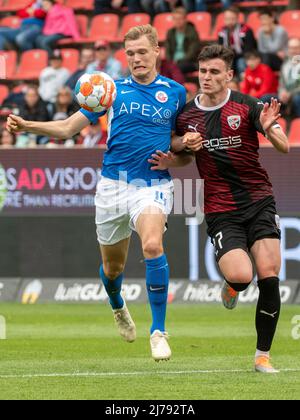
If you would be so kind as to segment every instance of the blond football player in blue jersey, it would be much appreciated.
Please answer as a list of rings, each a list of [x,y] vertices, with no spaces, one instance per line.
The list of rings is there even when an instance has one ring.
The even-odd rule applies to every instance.
[[[177,116],[186,104],[186,92],[184,87],[171,80],[157,74],[156,63],[160,52],[156,30],[150,25],[132,28],[125,37],[125,48],[131,76],[116,82],[117,90],[117,99],[108,111],[109,135],[103,166],[102,177],[98,185],[95,202],[97,231],[103,262],[100,269],[100,276],[106,289],[120,334],[128,342],[134,342],[136,338],[136,328],[121,292],[125,268],[132,231],[136,231],[140,237],[146,268],[146,281],[153,321],[150,333],[152,357],[157,361],[170,359],[171,351],[165,326],[169,279],[169,267],[163,244],[163,239],[168,215],[171,211],[173,202],[173,184],[168,171],[153,171],[149,159],[158,150],[165,152],[170,151],[171,138]],[[90,124],[98,121],[100,114],[88,112],[82,109],[67,120],[43,123],[26,121],[12,114],[8,119],[8,128],[13,133],[24,131],[55,138],[68,139]],[[188,156],[183,154],[181,164],[192,159]]]

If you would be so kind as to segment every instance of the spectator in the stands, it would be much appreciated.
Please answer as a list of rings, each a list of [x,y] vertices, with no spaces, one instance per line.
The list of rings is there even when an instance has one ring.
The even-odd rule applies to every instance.
[[[190,12],[194,12],[195,11],[200,12],[207,11],[209,3],[214,3],[217,1],[215,0],[183,0],[183,4],[186,9]],[[233,1],[231,0],[221,0],[222,5],[223,9],[227,9],[232,6]]]
[[[97,71],[103,71],[109,75],[115,80],[119,79],[123,77],[122,69],[122,65],[120,61],[114,58],[112,55],[111,47],[109,42],[104,40],[100,40],[95,43],[95,47],[96,61],[91,64],[87,67],[87,72],[90,73]]]
[[[298,118],[300,117],[300,39],[296,38],[289,39],[288,48],[288,56],[282,67],[281,71],[279,93],[279,98],[282,104],[286,107],[290,107],[293,114],[295,116]]]
[[[80,110],[80,106],[78,104],[74,99],[73,93],[69,87],[63,86],[59,91],[57,95],[56,102],[51,106],[52,110],[52,116],[51,120],[56,121],[62,120],[66,120]],[[62,145],[66,147],[72,147],[76,144],[78,136],[73,137],[75,138],[71,138],[64,141],[57,139],[50,139],[50,143],[55,144]]]
[[[11,28],[7,27],[0,27],[0,50],[4,50],[5,48],[16,47],[22,51],[30,50],[34,48],[34,43],[37,36],[41,34],[44,24],[46,15],[46,11],[43,9],[42,0],[38,0],[33,2],[31,1],[26,8],[22,9],[17,12],[17,16],[21,19],[21,24],[20,28],[16,29]]]
[[[257,45],[252,29],[245,24],[239,23],[239,14],[240,12],[238,8],[231,6],[224,14],[225,26],[221,29],[218,35],[218,43],[224,46],[232,48],[235,53],[234,68],[238,76],[241,76],[244,72],[246,68],[246,63],[244,57],[244,53],[252,51],[257,48]]]
[[[11,134],[7,129],[3,128],[0,132],[0,148],[5,148],[5,149],[14,147],[16,143],[16,139],[15,135]]]
[[[63,87],[70,76],[69,71],[63,67],[63,61],[62,56],[60,50],[55,50],[50,54],[49,59],[49,67],[45,68],[42,72],[40,76],[40,87],[39,92],[42,99],[46,102],[55,103],[59,90]]]
[[[100,145],[105,146],[105,138],[107,137],[104,138],[102,129],[100,121],[95,125],[91,125],[84,129],[81,134],[82,134],[82,138],[80,144],[85,148],[94,148],[100,146]]]
[[[40,97],[38,87],[34,85],[29,85],[26,89],[23,102],[19,108],[19,116],[27,120],[34,121],[38,121],[42,122],[49,121],[50,117],[48,112],[47,105]],[[21,137],[18,136],[18,146],[22,141],[22,146],[27,146],[32,139],[33,141],[33,136],[27,133],[22,133]],[[43,136],[36,136],[35,139],[37,144],[43,144],[47,142]]]
[[[38,87],[34,85],[29,85],[24,96],[24,100],[22,104],[19,109],[19,113],[21,117],[27,120],[34,121],[41,121],[41,122],[49,120],[49,115],[46,103],[43,101],[39,95]]]
[[[52,120],[56,121],[59,120],[64,120],[68,118],[77,112],[81,108],[78,104],[74,99],[72,91],[69,87],[65,86],[59,90],[56,100],[55,104],[53,104],[52,109]]]
[[[278,97],[278,78],[275,72],[267,65],[262,63],[260,55],[257,51],[245,53],[245,57],[247,66],[245,73],[245,78],[242,89],[242,93],[250,95],[259,99],[263,102],[270,102],[272,97]]]
[[[88,66],[94,62],[95,58],[95,54],[93,49],[91,48],[84,48],[81,52],[79,65],[78,70],[75,71],[66,82],[66,86],[67,86],[73,91],[75,88],[76,84],[79,79],[86,71]]]
[[[260,19],[261,25],[258,36],[258,49],[262,56],[262,61],[276,71],[280,70],[283,60],[286,55],[288,43],[288,34],[286,30],[281,26],[276,23],[275,17],[271,10],[267,10],[260,11]]]
[[[71,38],[76,41],[80,40],[80,35],[78,27],[73,9],[64,6],[60,4],[56,3],[56,0],[43,0],[43,7],[47,12],[45,23],[42,34],[37,37],[36,42],[36,47],[42,49],[46,50],[51,53],[57,42],[65,38]]]
[[[175,27],[168,31],[166,45],[166,56],[167,60],[176,62],[183,74],[190,73],[198,70],[198,64],[197,59],[200,48],[200,42],[198,33],[193,23],[189,22],[187,18],[187,13],[185,9],[181,7],[174,9],[173,16],[174,26]]]
[[[157,69],[158,73],[165,77],[169,78],[183,85],[185,82],[185,77],[176,63],[172,61],[168,61],[161,53],[157,61]]]
[[[134,13],[138,13],[142,11],[142,8],[140,0],[95,0],[94,3],[94,10],[96,15],[100,14],[107,13],[122,11],[122,7],[127,7],[127,13],[131,14]]]

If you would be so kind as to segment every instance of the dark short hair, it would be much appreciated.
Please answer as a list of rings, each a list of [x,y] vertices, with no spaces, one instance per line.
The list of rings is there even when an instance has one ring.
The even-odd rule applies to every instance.
[[[241,14],[240,13],[240,9],[236,6],[233,6],[229,7],[229,8],[225,10],[225,12],[229,12],[228,11],[233,13],[237,15]]]
[[[214,59],[220,59],[225,62],[228,68],[232,69],[234,58],[234,54],[233,50],[217,44],[212,44],[214,45],[207,46],[202,49],[198,58],[199,62],[203,62]]]
[[[257,58],[261,59],[262,58],[260,54],[257,50],[254,50],[250,51],[246,53],[245,52],[244,58],[245,56],[245,60],[247,60],[251,58]]]

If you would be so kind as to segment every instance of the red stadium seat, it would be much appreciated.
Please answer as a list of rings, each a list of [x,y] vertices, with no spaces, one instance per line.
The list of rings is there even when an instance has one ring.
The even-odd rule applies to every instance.
[[[47,67],[48,63],[48,55],[46,51],[42,50],[33,50],[22,53],[20,64],[15,76],[8,78],[14,80],[35,80],[39,79],[40,74],[43,69]]]
[[[296,144],[300,145],[300,118],[298,118],[293,120],[291,126],[289,136],[289,141],[291,145],[295,145]]]
[[[288,33],[289,37],[300,37],[300,10],[290,10],[292,11],[287,11],[282,13],[279,20],[280,25],[281,25],[285,28]]]
[[[6,99],[9,94],[9,90],[7,86],[3,85],[0,85],[0,105],[2,105],[3,101]]]
[[[94,9],[94,0],[66,0],[65,2],[65,6],[69,7],[75,10],[82,10],[93,11]]]
[[[128,66],[126,54],[124,49],[121,49],[117,51],[116,52],[114,55],[115,58],[121,62],[123,71],[125,74],[126,70],[127,72]]]
[[[273,147],[272,144],[266,137],[259,133],[259,143],[261,146],[268,147]],[[280,118],[279,121],[278,121],[282,128],[285,133],[287,134],[287,122],[284,118]]]
[[[0,26],[6,26],[14,29],[18,29],[19,28],[21,24],[21,20],[18,17],[14,16],[7,16],[9,17],[2,18],[0,21]]]
[[[252,29],[255,36],[257,37],[260,26],[261,26],[259,13],[257,12],[253,12],[251,13],[250,13],[247,19],[247,25]]]
[[[90,34],[86,41],[89,42],[94,42],[98,40],[103,39],[108,41],[113,42],[118,40],[119,22],[119,17],[114,14],[103,14],[94,17],[92,21],[91,27]]]
[[[188,20],[194,24],[199,34],[200,39],[203,40],[208,40],[211,38],[212,20],[211,14],[207,12],[196,12],[194,13],[190,13],[188,16]]]
[[[30,0],[8,0],[4,1],[2,6],[1,8],[1,12],[15,12],[19,10],[23,9],[29,6],[30,2],[31,4]]]
[[[156,28],[158,32],[158,36],[159,42],[165,42],[166,40],[168,31],[174,27],[173,18],[171,13],[161,13],[163,14],[159,14],[154,18],[153,25]]]
[[[14,76],[16,72],[17,60],[17,53],[14,51],[0,51],[0,56],[1,56],[5,57],[6,63],[6,77],[9,79]]]
[[[76,49],[62,49],[61,51],[63,58],[63,67],[67,68],[71,73],[74,73],[78,68],[79,64],[80,54],[78,50]]]
[[[218,38],[218,34],[220,30],[224,25],[224,12],[219,14],[218,14],[213,32],[212,37],[213,40],[215,40]],[[240,13],[239,19],[240,23],[245,23],[245,15],[242,13]]]
[[[126,34],[131,28],[137,26],[146,25],[150,23],[151,19],[149,15],[144,13],[139,13],[141,14],[134,14],[126,15],[123,20],[120,31],[119,35],[120,41],[123,41]]]

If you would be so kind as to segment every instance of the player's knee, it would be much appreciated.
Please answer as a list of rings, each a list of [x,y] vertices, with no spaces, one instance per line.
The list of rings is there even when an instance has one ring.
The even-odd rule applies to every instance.
[[[272,277],[278,277],[281,269],[281,264],[278,262],[274,262],[276,261],[267,263],[260,267],[258,267],[258,275],[260,279],[262,279]]]
[[[124,271],[125,267],[124,264],[116,262],[107,262],[103,264],[104,270],[104,272],[107,278],[114,280],[118,278]]]
[[[230,274],[231,275],[226,276],[226,280],[231,283],[234,284],[239,284],[248,285],[252,282],[253,278],[253,273],[247,270],[239,270],[235,272]]]
[[[143,249],[144,257],[147,258],[157,258],[163,254],[163,247],[161,241],[159,241],[155,239],[147,239],[143,244]]]

